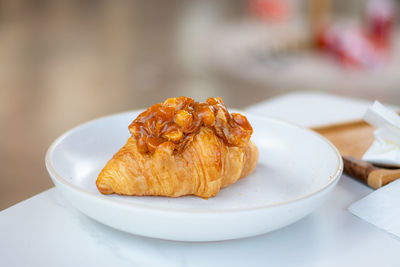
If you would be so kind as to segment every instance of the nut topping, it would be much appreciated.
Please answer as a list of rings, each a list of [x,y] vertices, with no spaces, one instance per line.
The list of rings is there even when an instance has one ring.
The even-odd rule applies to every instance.
[[[159,103],[152,106],[142,113],[133,121],[129,127],[130,132],[136,139],[139,152],[144,153],[153,153],[159,146],[165,142],[170,142],[171,144],[164,147],[171,147],[178,153],[184,150],[187,144],[192,141],[194,136],[199,132],[201,127],[208,127],[212,129],[218,137],[222,139],[226,145],[233,146],[240,146],[248,142],[253,131],[251,126],[246,117],[237,113],[230,114],[226,108],[224,102],[219,98],[208,98],[205,103],[196,102],[192,99],[187,97],[179,97],[177,98],[169,98],[163,103]]]

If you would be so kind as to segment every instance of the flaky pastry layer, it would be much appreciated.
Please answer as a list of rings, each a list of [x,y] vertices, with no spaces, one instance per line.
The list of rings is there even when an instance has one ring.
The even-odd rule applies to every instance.
[[[250,141],[241,146],[227,146],[209,127],[202,127],[191,143],[180,153],[175,153],[172,142],[165,142],[158,146],[154,153],[142,153],[138,151],[137,143],[134,137],[130,137],[127,142],[113,157],[106,165],[99,175],[96,184],[100,192],[104,194],[111,194],[134,195],[141,196],[145,195],[177,197],[187,195],[194,195],[204,198],[214,197],[221,189],[234,183],[239,179],[248,175],[255,169],[258,159],[258,151],[255,145]]]

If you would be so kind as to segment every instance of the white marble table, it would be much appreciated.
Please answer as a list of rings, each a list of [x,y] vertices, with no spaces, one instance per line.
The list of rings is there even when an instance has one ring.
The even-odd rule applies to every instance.
[[[7,209],[0,213],[0,266],[226,266],[364,266],[400,266],[400,240],[384,232],[351,214],[347,209],[350,204],[369,194],[373,190],[344,175],[333,192],[322,206],[311,214],[288,227],[260,236],[240,240],[199,243],[175,242],[146,238],[125,233],[101,224],[80,213],[68,204],[55,188],[46,191]],[[318,124],[333,123],[346,119],[346,114],[350,114],[348,119],[354,119],[362,114],[368,103],[315,94],[292,94],[250,107],[249,111],[283,118],[307,126],[314,126]]]

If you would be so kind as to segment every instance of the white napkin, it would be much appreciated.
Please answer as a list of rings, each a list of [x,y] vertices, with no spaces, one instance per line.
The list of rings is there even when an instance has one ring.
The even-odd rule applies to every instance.
[[[362,159],[365,161],[381,165],[400,167],[400,117],[393,111],[388,109],[376,100],[372,106],[373,107],[369,107],[364,117],[364,120],[377,128],[374,133],[375,141],[364,155]]]
[[[364,198],[352,204],[349,208],[350,212],[364,220],[400,238],[400,179],[399,179],[375,191]]]
[[[364,117],[364,120],[377,128],[374,133],[375,141],[364,155],[362,160],[382,165],[393,166],[400,167],[400,117],[393,111],[388,109],[376,100],[375,102],[367,111]],[[350,212],[364,220],[400,238],[400,179],[399,179],[375,191],[364,198],[352,204],[349,208]]]

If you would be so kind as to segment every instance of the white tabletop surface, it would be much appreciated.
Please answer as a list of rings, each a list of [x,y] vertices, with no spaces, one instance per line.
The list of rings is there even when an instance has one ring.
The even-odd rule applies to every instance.
[[[68,204],[55,188],[53,188],[0,212],[0,266],[222,266],[388,266],[400,266],[400,240],[384,232],[351,214],[347,209],[349,205],[372,192],[370,188],[348,177],[344,174],[333,192],[319,209],[297,222],[282,229],[261,236],[231,241],[198,243],[176,242],[146,238],[125,233],[101,224],[82,214]],[[293,111],[288,109],[308,110],[309,115],[318,117],[318,121],[326,116],[322,124],[337,122],[338,118],[329,110],[333,108],[344,109],[351,114],[349,119],[354,119],[354,114],[365,108],[368,103],[355,101],[353,106],[348,104],[350,100],[324,95],[314,94],[319,104],[314,107],[304,101],[305,94],[292,94],[249,107],[249,111],[271,115],[276,115],[287,120],[294,120],[298,124],[309,126],[317,120],[295,116]],[[326,106],[320,103],[325,100]]]

